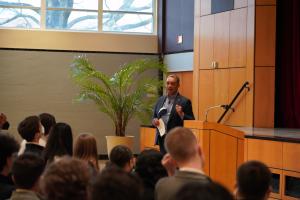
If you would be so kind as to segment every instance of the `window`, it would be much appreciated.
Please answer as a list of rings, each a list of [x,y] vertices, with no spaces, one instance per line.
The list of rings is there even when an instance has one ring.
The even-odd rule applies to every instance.
[[[154,26],[155,0],[4,0],[0,0],[0,27],[5,28],[45,29],[64,30],[88,31],[121,32],[148,33],[154,33]]]

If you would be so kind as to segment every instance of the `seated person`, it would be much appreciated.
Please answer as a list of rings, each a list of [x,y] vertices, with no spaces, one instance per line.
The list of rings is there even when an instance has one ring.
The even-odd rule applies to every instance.
[[[46,200],[88,200],[88,192],[89,184],[92,178],[92,174],[88,164],[81,160],[65,156],[55,162],[52,162],[45,171],[42,178],[41,182],[41,186],[44,196]]]
[[[132,174],[128,173],[121,169],[116,167],[111,167],[113,168],[108,168],[103,170],[96,178],[92,186],[91,200],[143,200],[141,194],[142,196],[142,184],[138,178]]]
[[[39,146],[39,141],[42,135],[42,126],[38,117],[36,116],[30,116],[28,117],[27,117],[20,123],[18,127],[18,131],[21,137],[26,140],[26,144],[25,146],[24,153],[27,152],[31,152],[36,154],[40,156],[42,156],[42,151],[43,153],[44,147],[40,145]],[[19,153],[19,154],[20,155],[22,152]]]
[[[13,155],[17,153],[19,149],[19,145],[17,141],[12,137],[8,134],[0,133],[0,199],[6,199],[10,197],[12,192],[15,188],[14,184],[11,177],[11,169],[13,161]]]
[[[271,182],[272,178],[271,173],[267,166],[264,164],[258,161],[248,161],[240,166],[237,172],[237,199],[252,200],[267,200],[270,194],[271,190]]]
[[[8,130],[8,129],[10,125],[8,121],[7,122],[7,118],[5,114],[3,113],[1,113],[0,116],[0,130],[3,129],[4,130]]]
[[[12,172],[13,180],[16,186],[16,191],[13,192],[11,197],[10,200],[25,200],[23,199],[39,200],[41,199],[38,194],[39,188],[39,179],[44,170],[45,164],[43,159],[35,154],[27,153],[25,153],[21,155],[14,161],[12,168]]]
[[[110,162],[109,163],[107,167],[108,167],[111,165],[116,166],[122,169],[126,172],[131,172],[134,166],[134,161],[135,163],[134,157],[131,150],[126,146],[122,145],[116,145],[111,151],[109,157]]]
[[[188,183],[181,188],[176,195],[176,199],[175,197],[174,200],[234,200],[233,196],[225,187],[218,183],[212,182],[210,182],[206,184],[200,184],[196,182],[190,182],[192,183]]]
[[[39,115],[40,121],[41,123],[44,128],[43,135],[39,142],[40,145],[44,146],[46,145],[46,141],[47,141],[50,130],[52,127],[52,126],[56,124],[56,121],[54,116],[48,113],[42,113]]]
[[[147,149],[143,151],[142,151],[137,158],[135,169],[135,173],[141,178],[144,187],[143,200],[153,200],[154,198],[154,192],[155,186],[157,182],[160,178],[168,176],[166,169],[164,167],[161,163],[163,157],[162,153],[154,149]]]

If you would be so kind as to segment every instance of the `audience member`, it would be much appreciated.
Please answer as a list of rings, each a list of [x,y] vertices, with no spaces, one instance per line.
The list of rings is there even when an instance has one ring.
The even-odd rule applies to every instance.
[[[25,147],[24,153],[27,152],[31,152],[41,156],[44,149],[44,147],[40,145],[39,146],[39,141],[42,135],[42,126],[38,117],[36,116],[28,116],[30,117],[26,117],[18,126],[18,131],[22,138],[27,141]],[[22,154],[22,149],[21,149],[19,154]]]
[[[41,144],[39,145],[45,146],[46,144],[47,138],[48,140],[48,135],[52,126],[56,124],[56,121],[54,116],[48,113],[41,113],[39,116],[40,121],[42,125],[44,128],[43,135],[39,142]]]
[[[44,194],[46,200],[70,200],[68,199],[77,200],[85,200],[89,199],[88,193],[90,185],[91,176],[92,174],[89,167],[87,163],[83,161],[78,159],[65,156],[59,160],[50,164],[46,169],[42,177],[41,184],[42,190]]]
[[[111,151],[109,157],[110,162],[109,165],[114,165],[122,169],[127,172],[131,172],[134,166],[134,157],[131,150],[126,146],[122,145],[116,145]]]
[[[267,200],[271,191],[271,182],[272,178],[271,173],[267,166],[264,164],[258,161],[248,161],[240,166],[237,172],[237,199],[252,200]]]
[[[72,130],[70,126],[68,124],[64,123],[56,123],[52,128],[49,134],[47,142],[44,153],[44,157],[48,164],[59,159],[61,157],[65,155],[73,156],[73,141]]]
[[[205,184],[200,184],[196,182],[190,182],[192,183],[188,183],[181,188],[177,193],[175,198],[172,199],[175,200],[234,200],[234,198],[232,194],[223,186],[219,184],[214,182],[210,182]]]
[[[140,177],[143,183],[144,187],[143,200],[153,200],[154,198],[154,193],[155,185],[160,178],[165,177],[168,175],[166,170],[162,164],[161,163],[162,157],[163,159],[163,154],[160,152],[156,150],[152,149],[148,149],[141,152],[139,156],[137,158],[135,169],[135,173]]]
[[[113,168],[108,168],[104,170],[97,176],[95,181],[92,187],[92,200],[99,200],[97,199],[106,200],[142,200],[142,189],[143,191],[142,185],[140,181],[137,177],[132,174],[126,172],[120,168],[112,167]]]
[[[98,159],[98,155],[96,139],[95,138],[92,134],[86,133],[81,133],[77,138],[75,142],[74,151],[74,157],[87,161],[96,171],[99,171]]]
[[[10,125],[8,121],[7,122],[7,118],[5,114],[3,113],[1,113],[0,116],[0,130],[3,129],[4,130],[8,130],[8,129]]]
[[[156,185],[155,192],[155,199],[160,200],[168,200],[173,199],[176,194],[181,187],[187,183],[192,182],[196,182],[205,184],[210,182],[210,179],[204,174],[203,170],[203,166],[204,162],[201,148],[197,141],[195,135],[187,128],[178,127],[171,130],[167,135],[165,139],[165,147],[168,153],[164,157],[162,162],[167,168],[167,170],[174,169],[176,165],[180,169],[175,172],[174,176],[167,177],[160,179]]]
[[[10,197],[13,190],[15,189],[14,184],[11,177],[11,169],[13,161],[13,155],[18,152],[19,148],[19,144],[18,143],[14,138],[7,134],[1,133],[0,134],[0,199],[6,199]]]
[[[21,155],[14,161],[12,168],[12,177],[17,189],[12,193],[11,200],[39,200],[41,199],[38,194],[39,188],[39,181],[40,177],[44,170],[45,164],[43,159],[35,154],[27,153],[25,153]]]

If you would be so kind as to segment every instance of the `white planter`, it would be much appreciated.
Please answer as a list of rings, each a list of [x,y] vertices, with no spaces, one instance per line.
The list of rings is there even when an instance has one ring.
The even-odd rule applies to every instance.
[[[107,145],[107,149],[108,157],[112,148],[113,149],[115,146],[119,145],[123,145],[128,147],[133,153],[134,136],[123,136],[125,137],[117,136],[106,136]]]

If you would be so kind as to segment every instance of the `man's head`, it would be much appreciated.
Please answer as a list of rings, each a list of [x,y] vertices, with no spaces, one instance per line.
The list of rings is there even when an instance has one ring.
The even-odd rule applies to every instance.
[[[269,194],[270,192],[271,182],[272,176],[271,178],[271,173],[267,166],[264,164],[258,161],[250,161],[241,165],[238,170],[237,175],[237,190],[238,194],[241,198],[252,199],[262,200],[266,198]]]
[[[127,146],[121,145],[117,145],[112,149],[110,153],[109,158],[112,164],[114,164],[119,167],[123,169],[128,172],[130,172],[132,169],[134,165],[134,158],[132,152]]]
[[[43,191],[47,200],[66,200],[70,199],[77,200],[88,199],[88,190],[91,177],[92,174],[87,162],[73,158],[64,157],[56,162],[51,163],[45,171],[41,182]]]
[[[9,173],[12,163],[12,156],[13,154],[18,152],[20,146],[19,145],[19,144],[14,138],[7,134],[1,133],[0,134],[0,174],[6,175]],[[5,173],[3,172],[6,171]]]
[[[200,158],[202,162],[202,152],[200,147],[195,136],[190,129],[181,127],[177,127],[173,129],[167,134],[167,135],[165,139],[165,147],[167,151],[171,156],[178,164],[181,163],[186,163],[191,161],[195,159],[196,158]]]
[[[41,123],[45,129],[44,134],[46,136],[47,136],[51,128],[56,122],[55,117],[52,115],[48,113],[41,113],[39,116]]]
[[[43,172],[45,165],[45,163],[43,159],[35,154],[26,153],[21,155],[14,161],[12,168],[12,171],[13,179],[17,188],[23,189],[27,189],[32,190],[37,185],[39,178]]]
[[[141,198],[142,192],[142,184],[140,180],[135,176],[129,173],[127,173],[120,169],[116,168],[110,168],[103,171],[97,176],[95,181],[92,187],[92,200],[99,200],[97,199],[106,200],[139,200],[143,198]]]
[[[167,95],[172,96],[170,95],[175,95],[178,91],[178,89],[180,85],[180,80],[178,76],[174,74],[170,74],[172,75],[168,75],[166,81],[166,85]]]
[[[38,142],[40,138],[42,133],[40,119],[36,116],[28,116],[30,117],[26,117],[22,122],[21,121],[18,127],[18,131],[22,138],[26,140],[28,142]]]

